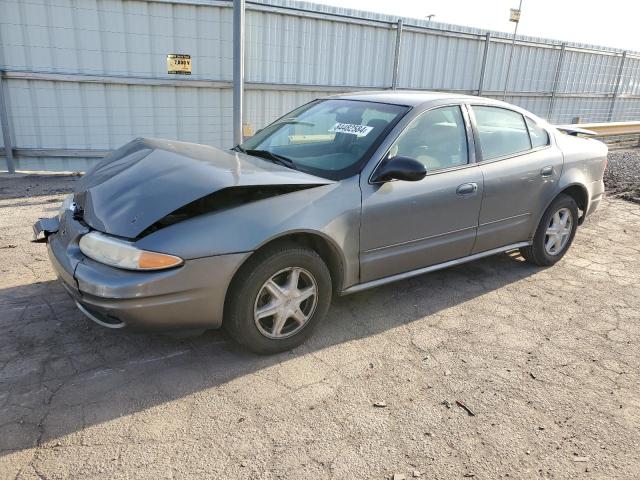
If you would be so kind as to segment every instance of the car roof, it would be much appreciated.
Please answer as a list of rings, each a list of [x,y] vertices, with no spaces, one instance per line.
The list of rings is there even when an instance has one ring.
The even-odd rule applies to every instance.
[[[413,107],[439,100],[466,100],[479,101],[505,105],[503,102],[481,97],[461,94],[431,91],[399,91],[382,90],[378,91],[365,91],[334,95],[325,98],[367,101],[409,106]]]
[[[492,98],[454,93],[440,92],[436,91],[386,90],[375,91],[371,90],[336,95],[325,97],[327,99],[338,99],[368,101],[413,107],[417,107],[426,106],[430,103],[443,100],[458,101],[460,102],[467,101],[471,103],[488,105],[506,108],[517,111],[539,123],[551,126],[546,120],[516,105]]]

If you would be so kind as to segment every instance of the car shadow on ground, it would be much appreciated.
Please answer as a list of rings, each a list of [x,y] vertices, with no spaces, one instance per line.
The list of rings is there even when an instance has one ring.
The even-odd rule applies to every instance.
[[[317,329],[308,343],[289,352],[266,357],[250,354],[233,345],[222,333],[212,331],[193,338],[178,338],[166,335],[107,330],[86,320],[77,310],[58,282],[50,281],[0,290],[0,322],[3,332],[0,342],[0,455],[58,440],[71,441],[68,436],[81,435],[86,428],[213,388],[302,356],[307,366],[323,361],[319,354],[333,355],[332,347],[373,337],[380,333],[411,324],[415,320],[430,317],[449,308],[526,278],[540,270],[527,264],[516,254],[503,254],[446,270],[417,277],[356,294],[335,299],[326,319]],[[241,392],[241,384],[234,392],[238,395],[260,395],[254,382],[250,391]],[[460,324],[474,321],[471,311],[468,319],[460,318]]]

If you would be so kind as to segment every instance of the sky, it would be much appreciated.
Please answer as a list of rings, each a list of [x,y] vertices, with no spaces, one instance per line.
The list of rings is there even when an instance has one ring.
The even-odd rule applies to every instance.
[[[518,34],[640,51],[640,0],[523,0]],[[509,9],[518,7],[519,0],[335,0],[309,0],[315,3],[331,5],[406,17],[423,18],[434,13],[432,21],[462,25],[512,33],[514,25],[509,19]]]

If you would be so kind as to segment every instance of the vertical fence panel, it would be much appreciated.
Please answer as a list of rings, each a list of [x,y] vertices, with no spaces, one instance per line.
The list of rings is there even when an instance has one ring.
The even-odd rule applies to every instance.
[[[403,36],[403,46],[400,57],[400,82],[397,88],[420,89],[453,90],[475,91],[478,82],[478,77],[481,65],[484,42],[483,37],[471,38],[461,38],[439,35],[433,32],[423,32],[405,29]]]
[[[568,48],[566,52],[565,64],[560,81],[559,92],[563,93],[604,94],[608,94],[612,92],[619,64],[619,55],[577,51],[574,49]]]
[[[620,94],[623,95],[640,95],[640,57],[627,55],[621,83]]]
[[[304,17],[259,11],[247,11],[246,63],[246,78],[248,82],[314,85],[347,86],[360,86],[386,88],[392,83],[391,66],[393,62],[394,38],[389,34],[390,26],[382,24],[378,26],[356,24]]]
[[[544,118],[548,109],[549,98],[545,97],[531,95],[531,96],[520,95],[516,96],[506,96],[505,101],[519,106],[539,116]],[[502,99],[502,93],[494,96],[497,98]]]
[[[631,121],[640,119],[640,57],[628,55],[625,60],[622,77],[620,82],[619,95],[614,106],[612,117],[619,121]]]

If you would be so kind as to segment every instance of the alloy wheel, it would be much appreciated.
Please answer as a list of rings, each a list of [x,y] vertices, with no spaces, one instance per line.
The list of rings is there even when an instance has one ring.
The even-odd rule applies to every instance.
[[[261,334],[269,338],[276,339],[286,338],[295,334],[305,326],[312,316],[316,308],[318,297],[318,289],[316,280],[311,273],[301,267],[289,267],[278,272],[269,278],[260,289],[254,305],[254,318],[255,324]]]
[[[557,255],[563,251],[569,240],[571,235],[573,223],[573,216],[569,208],[561,208],[551,216],[545,233],[544,242],[545,252],[550,255]]]

